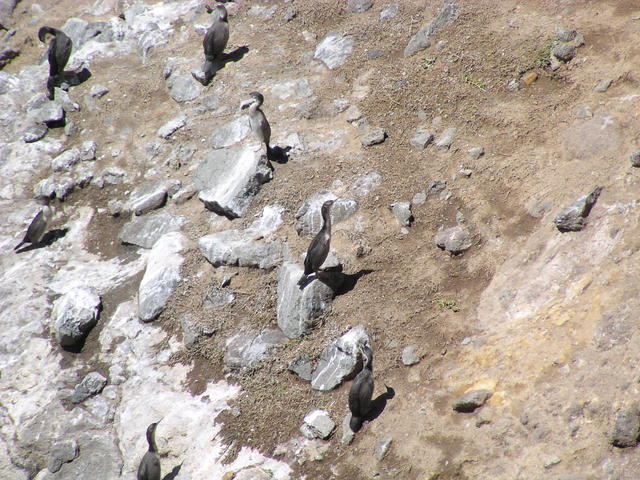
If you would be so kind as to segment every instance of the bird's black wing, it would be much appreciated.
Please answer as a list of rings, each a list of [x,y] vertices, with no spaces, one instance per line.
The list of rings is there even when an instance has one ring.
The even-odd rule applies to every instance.
[[[42,232],[41,231],[44,225],[44,215],[43,210],[40,210],[38,214],[34,218],[30,224],[24,237],[24,241],[31,243],[35,242],[38,238]]]

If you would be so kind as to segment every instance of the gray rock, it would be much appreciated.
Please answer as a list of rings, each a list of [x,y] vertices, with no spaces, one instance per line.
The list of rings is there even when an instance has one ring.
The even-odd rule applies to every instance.
[[[199,198],[210,211],[231,218],[237,218],[243,216],[254,198],[260,190],[262,185],[273,178],[273,173],[265,156],[249,147],[243,146],[238,146],[226,149],[211,151],[199,165],[194,175],[194,183],[200,190]]]
[[[585,225],[585,220],[588,215],[595,204],[603,188],[604,187],[596,187],[593,191],[588,194],[581,196],[570,205],[558,213],[554,220],[554,222],[559,231],[564,232],[575,231],[579,231],[583,229]]]
[[[336,113],[341,113],[347,110],[347,109],[350,105],[349,100],[345,98],[339,98],[333,100],[333,106]]]
[[[75,347],[82,343],[89,332],[96,324],[98,320],[101,307],[101,299],[93,288],[86,286],[79,286],[71,289],[55,301],[52,309],[53,327],[56,338],[60,345],[64,347]]]
[[[298,375],[302,379],[307,381],[311,381],[312,375],[312,365],[310,360],[305,354],[297,359],[291,362],[288,366],[288,370]]]
[[[389,450],[393,441],[392,437],[388,437],[376,443],[374,451],[374,456],[379,462],[385,457]]]
[[[366,147],[371,146],[378,144],[383,143],[387,137],[385,130],[381,128],[371,128],[361,139],[361,144]]]
[[[262,18],[263,20],[267,20],[272,19],[278,7],[275,5],[269,7],[265,6],[258,5],[254,5],[249,8],[247,13],[248,15]]]
[[[472,239],[467,229],[461,226],[455,226],[444,230],[437,235],[435,239],[436,245],[440,248],[454,254],[459,254],[470,248],[472,244]]]
[[[202,86],[189,75],[172,75],[167,82],[170,96],[177,102],[180,103],[190,101],[195,99],[202,93]]]
[[[434,134],[428,131],[422,129],[418,129],[415,133],[410,140],[410,145],[415,148],[420,149],[424,149],[432,142],[434,138]]]
[[[297,10],[292,7],[290,7],[286,9],[284,13],[283,18],[286,22],[290,22],[296,18],[297,14]]]
[[[98,372],[91,372],[84,377],[84,378],[76,387],[70,399],[72,403],[80,403],[90,397],[98,394],[103,390],[107,383],[107,379]]]
[[[69,95],[68,92],[59,88],[55,88],[55,102],[61,106],[65,112],[73,112],[80,111],[80,105],[72,100]]]
[[[446,181],[438,180],[436,180],[431,182],[428,186],[427,193],[429,195],[434,195],[445,190],[446,188]]]
[[[194,345],[198,339],[204,336],[211,337],[216,331],[212,328],[206,327],[196,322],[192,316],[188,315],[182,317],[180,321],[181,328],[183,332],[183,343],[188,347]]]
[[[342,428],[342,433],[341,442],[342,446],[347,446],[352,443],[353,439],[355,438],[355,434],[352,430],[350,426],[351,419],[352,417],[351,413],[347,413],[344,418],[341,426]]]
[[[316,409],[309,413],[304,418],[304,423],[300,431],[308,438],[312,439],[317,438],[324,439],[328,439],[334,431],[336,426],[334,421],[330,418],[329,414],[326,410]]]
[[[126,171],[118,167],[106,167],[101,173],[93,182],[100,188],[102,188],[106,185],[117,185],[122,184],[127,176]]]
[[[331,209],[331,218],[334,225],[339,223],[351,217],[358,210],[358,204],[356,200],[352,199],[338,199],[334,194],[327,190],[321,190],[310,197],[305,201],[295,214],[296,222],[295,226],[296,230],[299,235],[315,235],[320,229],[322,225],[321,207],[323,203],[329,200],[336,200]]]
[[[26,129],[22,136],[23,141],[26,143],[32,143],[37,141],[45,137],[48,131],[47,125],[43,123],[32,125],[32,126]]]
[[[119,240],[123,243],[137,245],[146,248],[152,248],[157,240],[167,233],[179,230],[186,222],[186,218],[182,216],[175,216],[161,212],[156,214],[133,219],[122,227],[118,236]]]
[[[186,115],[182,114],[172,119],[159,128],[157,132],[158,136],[165,139],[170,137],[174,133],[178,130],[185,126],[187,122],[186,119]]]
[[[230,122],[214,130],[211,137],[211,145],[217,149],[228,147],[240,142],[247,136],[250,131],[248,116],[243,115]]]
[[[412,197],[412,202],[411,200],[412,205],[420,205],[425,203],[427,198],[427,196],[426,192],[422,191],[417,193]]]
[[[312,376],[311,385],[313,389],[324,391],[332,390],[348,377],[354,374],[358,365],[362,361],[361,356],[361,350],[365,344],[370,344],[369,337],[364,326],[358,325],[333,342],[323,351],[318,360],[317,366]]]
[[[457,132],[455,128],[450,128],[445,130],[440,137],[436,142],[436,145],[440,151],[448,151],[453,143]]]
[[[573,59],[577,53],[577,49],[574,45],[567,43],[560,43],[553,48],[551,54],[561,61],[566,63]]]
[[[467,413],[472,412],[476,409],[484,405],[488,399],[492,396],[492,392],[482,389],[478,390],[473,390],[466,393],[460,397],[454,402],[453,407],[455,411]]]
[[[630,155],[630,161],[632,166],[635,167],[640,167],[640,150],[638,150]]]
[[[34,187],[34,198],[42,196],[47,197],[52,199],[55,194],[55,180],[52,176],[42,180]]]
[[[543,463],[544,468],[548,469],[558,464],[562,461],[560,457],[554,455],[545,460],[544,465]]]
[[[324,38],[317,46],[314,54],[314,58],[323,62],[331,70],[341,66],[346,60],[353,49],[354,42],[351,36],[339,33],[329,33]]]
[[[187,145],[179,144],[172,150],[170,154],[165,163],[167,165],[171,167],[176,170],[180,168],[184,165],[190,164],[191,161],[197,150],[196,148]]]
[[[98,85],[94,85],[90,90],[90,96],[96,98],[100,98],[107,94],[109,90],[106,86],[99,84]]]
[[[143,64],[146,64],[147,60],[152,52],[159,47],[166,45],[168,42],[164,32],[159,29],[144,31],[139,37],[138,35],[137,52]]]
[[[404,348],[401,355],[402,363],[407,366],[410,366],[418,363],[421,359],[420,355],[417,353],[418,347],[415,345],[409,345]]]
[[[68,137],[72,136],[76,130],[76,126],[75,122],[70,121],[66,123],[64,127],[64,134]]]
[[[398,223],[402,226],[409,226],[412,221],[411,202],[395,202],[390,205],[391,210]]]
[[[604,79],[599,81],[597,85],[594,87],[594,91],[599,93],[606,92],[611,85],[613,81],[613,79],[609,78],[608,79]]]
[[[170,184],[167,181],[162,180],[149,183],[135,190],[130,194],[129,203],[129,209],[134,212],[138,216],[150,211],[161,207],[165,204],[168,194],[167,190]]]
[[[256,334],[255,332],[241,333],[235,335],[227,340],[225,349],[224,362],[226,366],[233,369],[237,369],[250,367],[267,358],[271,350],[276,346],[289,340],[280,330],[274,329],[268,329]]]
[[[278,280],[277,319],[279,328],[290,338],[298,338],[310,332],[315,325],[318,318],[325,309],[329,307],[342,280],[342,274],[331,272],[324,272],[322,281],[315,279],[309,283],[301,290],[297,283],[303,274],[303,270],[299,265],[291,263],[284,263],[278,271]]]
[[[192,198],[198,193],[197,189],[194,184],[191,183],[182,188],[177,192],[173,195],[172,199],[176,205],[181,205],[185,203]]]
[[[94,177],[94,168],[91,166],[84,166],[77,169],[75,177],[75,182],[78,187],[83,188],[90,184]]]
[[[282,100],[290,99],[291,97],[308,98],[313,96],[313,90],[305,77],[296,79],[283,81],[272,84],[271,93],[272,96]]]
[[[95,22],[90,22],[77,18],[69,18],[63,26],[62,29],[71,39],[73,43],[74,52],[86,43],[90,41],[95,41],[101,43],[107,43],[121,38],[118,32],[114,32],[112,25],[108,22],[101,21]]]
[[[49,124],[61,122],[64,118],[64,111],[62,107],[58,102],[50,101],[44,93],[40,93],[31,98],[24,108],[28,115],[28,118],[34,123],[44,123]]]
[[[561,42],[571,42],[576,38],[577,32],[573,30],[561,27],[556,27],[555,31],[557,40]]]
[[[58,199],[63,200],[75,189],[76,185],[76,179],[68,175],[66,175],[58,178],[56,182],[55,189],[55,194]]]
[[[96,152],[97,146],[94,141],[84,141],[79,148],[80,161],[85,162],[90,161],[94,161],[96,158]]]
[[[257,220],[249,227],[243,230],[226,230],[201,237],[199,241],[199,247],[209,262],[216,267],[224,265],[270,269],[278,265],[282,260],[286,252],[284,244],[278,240],[269,240],[263,239],[276,230],[281,223],[282,207],[265,207],[261,218]]]
[[[87,472],[91,472],[92,478],[109,479],[114,479],[119,478],[123,469],[122,455],[119,449],[115,438],[112,433],[99,431],[94,431],[82,433],[78,435],[77,439],[79,450],[79,455],[71,462],[62,464],[60,469],[57,473],[45,476],[42,480],[61,480],[86,478]]]
[[[372,0],[348,0],[346,8],[348,13],[362,13],[370,9],[373,4]]]
[[[640,437],[640,410],[636,404],[630,408],[620,411],[616,414],[614,430],[612,435],[611,442],[613,446],[621,448],[632,447],[636,445]]]
[[[452,2],[450,3],[445,3],[437,16],[433,19],[431,23],[421,28],[410,40],[404,51],[404,56],[407,57],[414,55],[414,54],[427,48],[431,45],[431,39],[436,32],[448,23],[453,21],[459,16],[460,7]]]
[[[55,171],[66,171],[70,170],[73,166],[81,161],[80,149],[76,148],[72,148],[74,149],[67,150],[52,159],[52,169]]]
[[[65,440],[54,443],[49,454],[49,459],[47,465],[47,469],[52,473],[58,472],[63,464],[71,462],[78,456],[79,452],[78,443],[72,439],[70,440]]]
[[[362,118],[362,114],[359,108],[355,105],[350,105],[346,110],[345,118],[347,122],[352,123],[357,121],[361,119]]]
[[[223,306],[228,304],[234,301],[236,297],[233,293],[227,291],[217,287],[213,287],[205,297],[203,301],[203,306],[210,308],[215,308]]]
[[[0,27],[8,30],[12,23],[12,14],[18,0],[0,0]]]
[[[378,188],[378,187],[382,182],[382,176],[377,172],[370,172],[366,174],[357,178],[353,183],[351,187],[352,192],[357,196],[365,196],[369,195]]]
[[[147,266],[139,287],[138,300],[138,315],[141,321],[149,322],[157,318],[164,309],[168,300],[181,279],[180,271],[184,258],[180,253],[188,247],[188,239],[179,232],[171,232],[160,238],[151,250],[147,259]]]
[[[395,17],[397,14],[399,10],[399,6],[396,4],[392,5],[390,5],[381,10],[380,15],[379,17],[381,21],[388,20]]]
[[[468,156],[473,159],[477,160],[484,155],[484,148],[482,147],[471,147],[467,152]]]

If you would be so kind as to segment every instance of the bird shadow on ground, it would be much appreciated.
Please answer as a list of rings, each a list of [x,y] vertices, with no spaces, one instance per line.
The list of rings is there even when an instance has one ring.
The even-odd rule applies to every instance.
[[[47,82],[48,96],[50,100],[54,100],[54,88],[59,87],[65,90],[71,86],[76,86],[81,84],[88,80],[92,75],[90,71],[86,68],[83,68],[79,71],[64,71],[60,74],[49,78]]]
[[[340,286],[336,292],[336,296],[342,295],[352,291],[355,287],[360,278],[376,271],[372,269],[362,269],[354,274],[342,274],[342,282]]]
[[[378,417],[384,410],[386,406],[388,400],[394,398],[395,394],[395,390],[390,387],[385,385],[386,389],[386,392],[380,395],[371,401],[371,406],[369,411],[364,419],[368,421],[372,421]]]
[[[16,251],[17,254],[25,252],[50,246],[58,240],[66,235],[69,229],[65,228],[63,229],[56,229],[48,231],[43,237],[41,241],[38,243],[31,244]]]
[[[223,69],[228,62],[236,62],[243,58],[244,56],[249,50],[248,46],[243,46],[237,48],[231,52],[223,55],[222,58],[210,62],[205,60],[201,67],[201,72],[192,72],[193,78],[204,86],[208,86],[213,80],[219,71]]]
[[[164,476],[162,480],[174,480],[177,476],[181,469],[182,465],[182,463],[173,468],[169,473]]]
[[[229,62],[236,62],[242,59],[249,50],[248,46],[241,46],[230,52],[224,55],[222,59],[224,65]]]
[[[285,164],[289,161],[289,157],[288,153],[293,148],[290,146],[283,147],[277,146],[273,146],[275,147],[271,147],[267,153],[268,160],[272,161],[279,164]]]

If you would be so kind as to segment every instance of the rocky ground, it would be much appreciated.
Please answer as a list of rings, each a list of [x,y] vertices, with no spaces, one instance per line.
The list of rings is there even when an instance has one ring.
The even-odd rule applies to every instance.
[[[0,316],[4,329],[0,341],[0,479],[43,479],[132,478],[146,449],[145,428],[155,421],[164,479],[194,479],[636,479],[639,468],[640,404],[637,263],[640,112],[637,66],[640,7],[634,1],[338,1],[228,2],[230,37],[227,61],[207,87],[193,79],[203,60],[201,41],[211,21],[203,1],[54,0],[48,3],[0,1],[0,185]],[[75,43],[68,70],[91,72],[89,79],[46,98],[47,63],[36,31],[44,24],[63,29]],[[347,402],[350,381],[362,364],[358,347],[368,342],[374,350],[375,414],[354,436],[350,431]],[[322,278],[298,289],[304,253],[320,223],[319,206],[334,198],[332,251]],[[263,92],[278,159],[270,167],[239,106],[255,90]],[[42,244],[13,251],[38,208],[37,195],[50,196],[57,214]]]

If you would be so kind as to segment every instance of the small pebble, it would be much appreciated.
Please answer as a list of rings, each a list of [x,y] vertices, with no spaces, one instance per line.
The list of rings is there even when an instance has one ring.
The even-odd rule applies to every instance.
[[[633,167],[640,167],[640,150],[635,152],[630,155],[630,160]]]
[[[613,79],[604,79],[599,81],[597,85],[594,87],[594,91],[599,93],[606,92],[611,85],[613,81]]]

